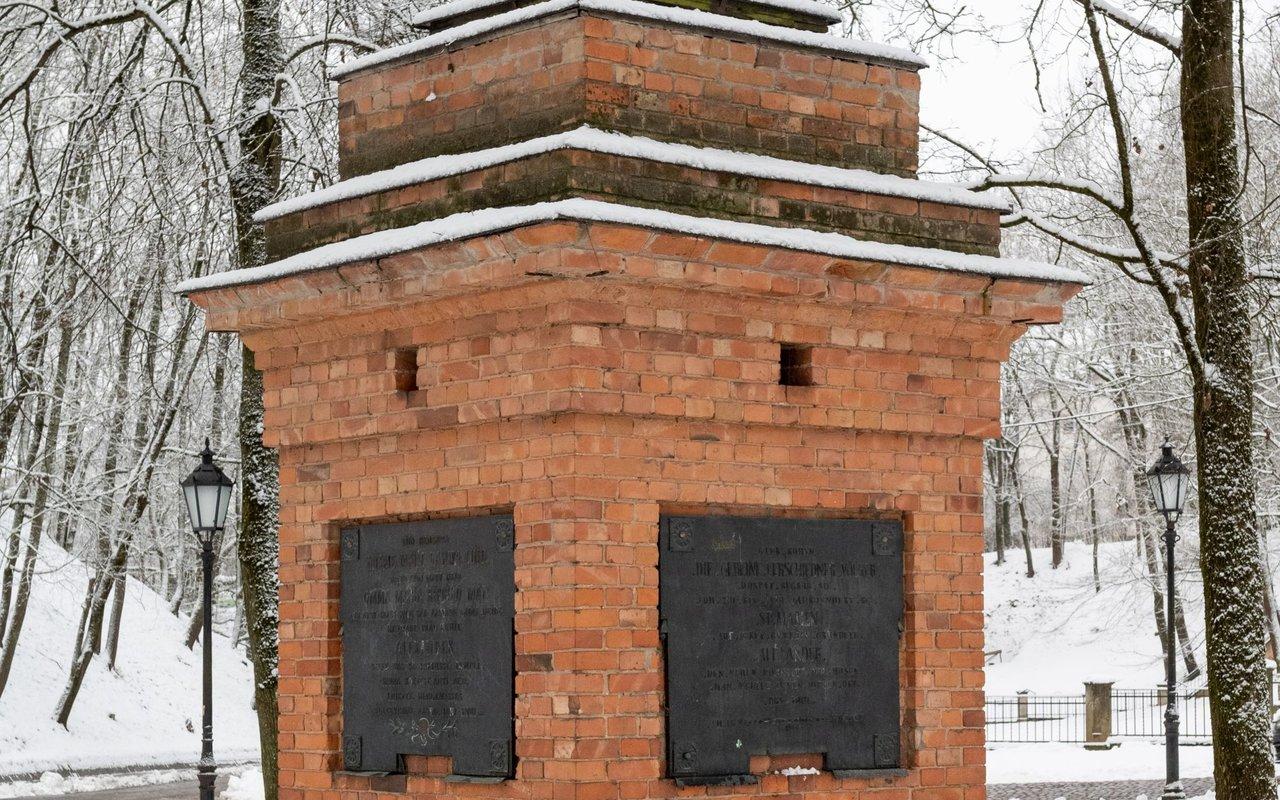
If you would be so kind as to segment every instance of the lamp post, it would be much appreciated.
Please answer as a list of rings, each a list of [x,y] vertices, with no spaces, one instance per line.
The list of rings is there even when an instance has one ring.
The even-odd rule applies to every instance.
[[[1174,578],[1176,533],[1175,524],[1183,509],[1189,484],[1190,470],[1174,455],[1172,446],[1165,442],[1158,460],[1147,472],[1147,481],[1156,509],[1164,516],[1166,523],[1164,538],[1166,561],[1166,625],[1168,645],[1166,657],[1167,700],[1165,714],[1166,758],[1166,783],[1161,800],[1185,800],[1186,796],[1180,780],[1179,769],[1179,719],[1176,694],[1177,683],[1176,668],[1175,582]]]
[[[202,745],[198,771],[200,800],[213,800],[216,771],[212,745],[212,593],[214,557],[213,544],[217,533],[223,530],[234,483],[213,461],[213,454],[206,439],[200,463],[188,477],[180,481],[192,528],[201,547],[203,578],[202,608],[203,616],[203,642]]]

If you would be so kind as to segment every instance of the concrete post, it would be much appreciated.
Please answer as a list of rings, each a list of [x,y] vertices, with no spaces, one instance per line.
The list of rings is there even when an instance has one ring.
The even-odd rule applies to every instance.
[[[1017,721],[1027,721],[1029,717],[1029,690],[1019,690],[1017,693]]]
[[[1085,749],[1109,749],[1112,730],[1112,692],[1113,682],[1088,682],[1084,683],[1085,697]]]

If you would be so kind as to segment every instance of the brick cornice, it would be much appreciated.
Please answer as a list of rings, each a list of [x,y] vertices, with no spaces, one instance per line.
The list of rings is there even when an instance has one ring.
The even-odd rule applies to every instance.
[[[565,199],[576,197],[628,203],[710,217],[843,233],[871,241],[941,248],[996,257],[1000,234],[996,210],[791,181],[574,148],[566,148],[333,202],[266,220],[270,258],[285,258],[323,244],[381,230],[397,228],[466,211]]]

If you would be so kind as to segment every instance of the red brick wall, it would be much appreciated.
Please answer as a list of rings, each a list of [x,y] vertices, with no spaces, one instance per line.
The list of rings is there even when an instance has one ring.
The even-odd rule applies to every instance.
[[[339,84],[340,171],[343,177],[363,174],[427,156],[475,150],[588,124],[659,138],[762,153],[798,160],[914,176],[917,163],[919,78],[914,69],[880,65],[771,42],[754,43],[587,15],[536,21],[524,29],[494,34],[494,38],[359,72]]]
[[[266,224],[270,257],[281,258],[333,241],[480,208],[531,203],[574,196],[660,207],[668,210],[769,224],[789,224],[853,235],[862,239],[997,255],[1000,232],[997,211],[719,172],[580,150],[554,152],[312,208],[273,219]]]
[[[265,372],[268,439],[281,445],[281,797],[285,800],[392,800],[401,790],[434,796],[614,799],[735,794],[823,798],[850,794],[907,800],[982,800],[985,792],[982,699],[982,441],[997,431],[999,362],[1023,327],[1011,320],[1051,315],[1071,288],[862,263],[611,225],[552,223],[263,285],[202,293],[211,327],[240,329]],[[758,786],[679,790],[663,776],[663,668],[657,628],[657,523],[663,513],[750,513],[902,518],[905,529],[905,626],[901,654],[903,778],[857,779],[776,774],[781,766],[821,763],[816,757],[755,758]],[[342,523],[509,511],[516,519],[517,778],[495,786],[446,784],[444,759],[411,759],[404,783],[340,772],[341,691],[337,529]],[[813,345],[816,386],[777,386],[777,347],[782,341]],[[399,390],[406,349],[416,354],[418,391]]]
[[[984,800],[982,693],[982,439],[999,431],[999,365],[1027,323],[1056,321],[1075,287],[864,262],[612,224],[561,220],[262,283],[195,293],[212,330],[238,330],[265,373],[266,441],[281,452],[280,788],[282,800],[391,800],[403,796],[600,800],[737,795],[829,800],[857,795],[892,800]],[[781,766],[822,764],[820,756],[756,757],[754,786],[680,789],[664,777],[663,655],[658,634],[658,528],[661,515],[710,513],[895,518],[904,523],[904,632],[900,647],[902,777],[782,776]],[[590,123],[641,135],[906,175],[916,172],[918,81],[916,72],[774,43],[740,41],[574,12],[355,74],[339,85],[342,175],[358,175],[434,154],[475,150]],[[342,773],[338,530],[343,524],[494,513],[513,513],[516,527],[516,778],[493,786],[448,783],[446,758],[409,758],[406,777]],[[987,250],[997,245],[995,214],[774,182],[744,186],[709,172],[638,169],[633,177],[671,183],[622,200],[680,206],[663,192],[719,187],[740,215],[811,227],[847,228],[874,239],[879,225],[930,244]],[[394,224],[397,214],[440,215],[429,204],[455,202],[514,177],[539,178],[508,167],[326,207],[272,225],[277,252]],[[780,344],[810,347],[814,386],[779,386]],[[568,194],[623,194],[584,184],[567,186]]]

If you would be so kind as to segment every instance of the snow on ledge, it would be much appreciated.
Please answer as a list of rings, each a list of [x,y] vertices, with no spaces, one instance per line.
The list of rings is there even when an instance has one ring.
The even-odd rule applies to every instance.
[[[637,0],[548,0],[543,2],[449,28],[414,41],[388,48],[334,67],[329,71],[332,78],[343,79],[357,72],[571,9],[578,9],[662,22],[725,34],[733,34],[836,52],[847,55],[921,68],[928,67],[928,62],[911,51],[882,44],[863,42],[832,35],[798,30],[696,10],[662,6]]]
[[[937,183],[861,170],[818,165],[750,153],[673,143],[587,127],[469,153],[432,157],[337,182],[325,188],[269,205],[255,213],[254,220],[260,223],[316,207],[470,172],[557,150],[575,149],[773,180],[778,180],[1008,213],[1008,204],[996,197],[978,193],[958,184]]]
[[[488,8],[510,2],[512,0],[453,0],[422,11],[411,18],[411,24],[415,27],[430,29],[433,23],[452,17],[473,13]],[[755,4],[793,11],[823,19],[832,25],[842,21],[842,15],[828,4],[814,0],[750,0]]]
[[[190,279],[179,284],[173,291],[183,295],[227,287],[264,282],[360,261],[371,260],[450,241],[455,241],[555,220],[593,221],[636,226],[683,234],[828,255],[837,257],[984,275],[1057,282],[1088,284],[1089,278],[1082,272],[1053,264],[960,253],[938,249],[863,241],[841,234],[700,217],[593,200],[576,198],[537,204],[470,211],[401,228],[372,233],[323,246],[259,267],[241,269]]]

